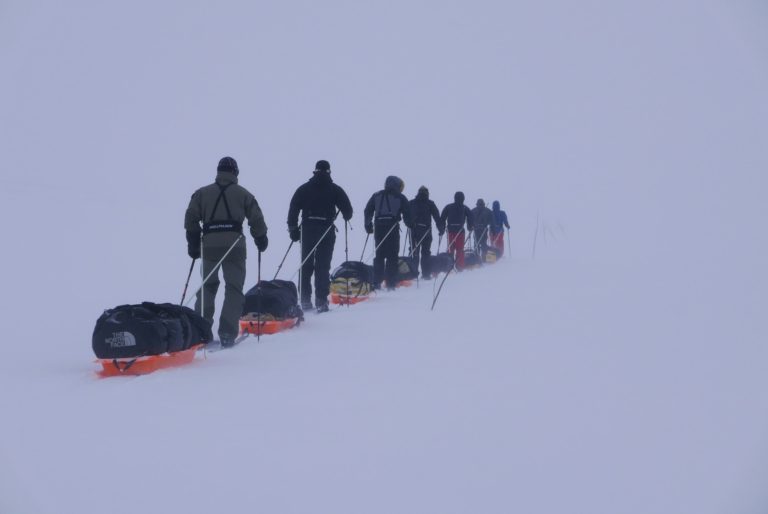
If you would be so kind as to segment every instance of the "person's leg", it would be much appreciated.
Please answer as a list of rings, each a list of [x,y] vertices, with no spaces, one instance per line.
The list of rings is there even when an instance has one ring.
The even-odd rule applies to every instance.
[[[333,228],[325,237],[316,250],[315,261],[315,278],[316,306],[318,307],[322,304],[327,304],[330,291],[330,269],[336,237]]]
[[[455,241],[456,255],[455,259],[456,267],[460,271],[464,269],[464,254],[465,238],[465,234],[463,230],[457,233]]]
[[[425,279],[431,278],[431,249],[432,239],[431,235],[427,235],[422,242],[420,250],[421,256],[421,263],[422,275]]]
[[[234,339],[239,334],[239,320],[242,314],[244,299],[243,289],[246,273],[246,262],[242,255],[238,255],[233,258],[231,254],[224,261],[222,265],[223,276],[225,283],[225,295],[219,322],[218,332],[220,340],[229,339]]]
[[[388,228],[377,224],[374,230],[374,245],[377,247],[373,264],[374,268],[374,288],[380,288],[381,284],[384,279],[385,261],[385,257],[386,255],[384,245],[380,244],[383,239],[387,234]]]
[[[419,233],[418,231],[414,230],[410,241],[410,254],[412,258],[414,264],[417,270],[419,269],[420,260],[420,256],[419,247],[417,247],[423,233]]]
[[[303,264],[301,270],[301,303],[303,307],[311,308],[312,298],[312,276],[315,270],[315,260],[314,256],[307,258],[317,242],[317,231],[312,227],[308,225],[302,228],[302,247],[301,256]]]
[[[215,310],[215,297],[220,283],[217,270],[208,280],[204,285],[202,290],[197,294],[194,310],[198,313],[202,313],[202,316],[212,324]],[[211,271],[217,263],[217,261],[209,260],[202,260],[202,275],[204,279]],[[201,294],[203,294],[205,302],[204,309],[201,310]]]
[[[399,242],[400,236],[399,231],[399,227],[396,227],[391,233],[389,237],[383,246],[386,246],[386,274],[387,288],[392,289],[396,287],[398,282],[398,273],[399,253],[400,247]]]

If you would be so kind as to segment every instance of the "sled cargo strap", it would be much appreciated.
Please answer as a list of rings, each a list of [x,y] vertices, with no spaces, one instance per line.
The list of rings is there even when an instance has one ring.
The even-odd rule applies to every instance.
[[[112,359],[112,363],[119,372],[124,373],[128,371],[137,361],[139,357],[137,357],[127,361],[120,361],[117,359]]]

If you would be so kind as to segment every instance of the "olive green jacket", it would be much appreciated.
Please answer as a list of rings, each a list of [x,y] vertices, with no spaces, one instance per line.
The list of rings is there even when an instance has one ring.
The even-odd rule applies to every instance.
[[[198,189],[192,196],[185,214],[184,228],[189,232],[202,233],[202,224],[218,221],[230,221],[241,224],[247,219],[250,229],[250,234],[254,239],[267,234],[267,229],[262,212],[254,196],[243,187],[237,184],[237,178],[232,172],[218,172],[214,183]],[[241,233],[235,231],[209,232],[203,236],[203,257],[207,259],[220,259]],[[241,254],[245,259],[245,237],[236,246],[234,250],[235,256]],[[217,202],[221,193],[220,185],[226,187],[223,198]]]

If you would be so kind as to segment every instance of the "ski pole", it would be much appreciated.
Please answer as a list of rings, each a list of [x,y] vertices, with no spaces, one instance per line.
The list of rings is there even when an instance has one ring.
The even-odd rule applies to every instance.
[[[345,220],[345,260],[349,262],[349,256],[348,237],[348,228],[349,224],[347,220]]]
[[[260,309],[261,305],[261,288],[258,292],[257,303],[257,308],[259,312],[259,318],[257,324],[257,342],[260,342],[260,338],[262,313]],[[257,278],[257,288],[261,281],[261,273],[262,251],[260,250],[258,251]]]
[[[366,237],[363,249],[361,255],[360,260],[362,263],[364,255],[370,236],[370,234],[366,234]]]
[[[187,304],[196,296],[198,292],[204,291],[204,285],[213,274],[217,271],[219,267],[234,248],[238,243],[244,236],[241,233],[236,240],[232,244],[228,249],[224,255],[216,264],[213,268],[203,280],[201,284],[195,292],[187,301]],[[202,304],[204,292],[201,295],[201,311],[202,309]]]
[[[404,245],[402,253],[404,255],[406,251],[407,245],[408,247],[408,242],[411,235],[411,230],[409,227],[406,232],[406,236],[404,239]]]
[[[204,273],[205,275],[204,267],[205,269],[204,248],[204,235],[201,231],[200,238],[200,245],[201,263],[200,272],[201,278],[205,279]],[[206,281],[204,279],[201,285],[200,310],[200,316],[204,318],[205,300],[205,292],[202,287]]]
[[[506,229],[507,233],[507,240],[509,257],[511,258],[511,244],[509,228]]]
[[[340,212],[340,210],[337,210],[333,220],[316,244],[301,263],[299,267],[293,275],[292,275],[290,280],[292,281],[301,270],[304,265],[315,252],[321,243],[325,238],[332,228],[334,228],[334,223],[336,218]]]
[[[439,240],[437,250],[438,255],[440,253],[440,249],[443,236],[442,234],[439,234]]]
[[[347,220],[345,220],[345,262],[349,262],[349,257],[348,236],[348,230],[349,224]],[[346,286],[345,292],[348,294],[349,292],[349,278],[347,277],[345,286]],[[347,306],[349,307],[349,302],[347,302]]]
[[[291,241],[287,250],[281,262],[278,267],[276,272],[272,280],[276,279],[288,255],[295,241]]]
[[[191,277],[196,259],[197,258],[193,258],[192,261],[189,271],[188,277],[187,277],[183,292],[180,303],[180,305],[184,305],[184,301],[187,291],[188,287]]]
[[[436,304],[438,298],[445,282],[450,274],[452,270],[449,270],[445,275],[438,289],[436,294],[433,299],[432,305],[430,310],[433,311]]]

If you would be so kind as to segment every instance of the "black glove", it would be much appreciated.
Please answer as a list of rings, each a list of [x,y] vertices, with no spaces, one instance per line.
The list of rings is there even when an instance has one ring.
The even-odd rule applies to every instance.
[[[201,237],[200,232],[187,230],[186,233],[186,237],[188,245],[188,254],[191,258],[195,259],[200,258],[200,253]]]
[[[289,229],[289,236],[292,242],[297,242],[300,240],[301,236],[301,232],[299,227],[294,227]]]
[[[269,239],[267,239],[267,234],[262,235],[264,236],[254,237],[252,242],[256,243],[256,248],[258,248],[260,252],[266,252],[267,250],[267,246],[269,246]]]
[[[367,234],[373,234],[374,231],[372,222],[365,225],[365,230]]]

